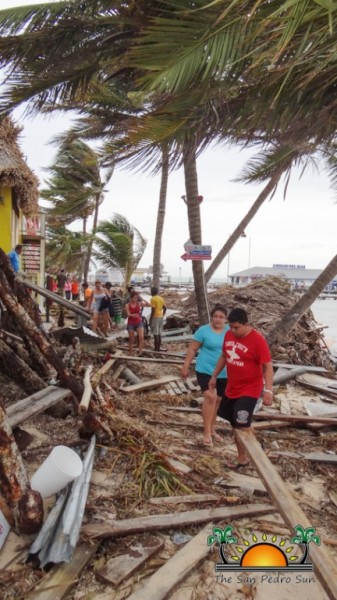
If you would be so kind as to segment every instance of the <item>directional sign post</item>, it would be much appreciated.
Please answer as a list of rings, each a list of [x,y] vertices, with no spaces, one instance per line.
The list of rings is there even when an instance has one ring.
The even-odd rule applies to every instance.
[[[181,257],[184,260],[211,260],[212,247],[209,245],[197,245],[189,243],[184,244],[185,252]]]

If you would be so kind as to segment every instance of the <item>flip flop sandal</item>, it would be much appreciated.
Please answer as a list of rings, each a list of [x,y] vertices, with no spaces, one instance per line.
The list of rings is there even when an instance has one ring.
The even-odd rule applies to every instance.
[[[203,446],[212,447],[213,447],[213,443],[211,438],[210,440],[203,440],[202,443]]]
[[[235,463],[227,462],[226,464],[227,468],[231,469],[232,470],[238,470],[242,468],[244,468],[250,465],[249,461],[242,463],[237,462]]]

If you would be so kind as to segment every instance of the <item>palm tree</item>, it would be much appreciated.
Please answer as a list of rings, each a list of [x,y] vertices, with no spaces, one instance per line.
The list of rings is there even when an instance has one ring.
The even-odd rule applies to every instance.
[[[61,142],[54,163],[49,169],[51,176],[46,182],[48,187],[42,190],[42,197],[53,205],[48,212],[48,222],[53,223],[71,223],[80,217],[83,221],[83,236],[87,234],[86,226],[88,217],[93,215],[92,236],[95,236],[98,221],[99,207],[104,199],[105,187],[112,176],[113,168],[106,170],[104,179],[101,174],[102,170],[98,154],[84,142],[72,133],[67,133]],[[92,250],[93,237],[88,236],[86,245],[87,249],[83,270],[83,278],[87,279]]]
[[[294,528],[297,533],[297,536],[294,536],[290,541],[291,543],[300,544],[305,544],[305,549],[301,561],[297,564],[304,564],[308,555],[309,551],[309,546],[310,542],[314,542],[316,545],[320,545],[320,537],[315,534],[315,528],[311,527],[305,529],[300,525],[298,525]]]
[[[230,526],[225,527],[227,528],[223,529],[217,527],[213,527],[213,535],[208,536],[207,544],[211,545],[215,543],[219,544],[219,553],[222,560],[224,564],[228,563],[224,550],[224,546],[231,544],[237,543],[237,538],[232,535],[233,528]]]
[[[95,244],[99,249],[94,251],[94,255],[106,269],[117,269],[123,274],[124,280],[123,284],[124,292],[130,282],[132,274],[139,263],[144,253],[147,243],[145,239],[137,229],[131,225],[125,217],[119,214],[115,214],[110,221],[103,221],[99,223],[95,240]]]
[[[82,260],[82,256],[81,247],[86,240],[86,237],[81,233],[72,231],[68,229],[63,225],[54,225],[48,224],[46,230],[46,269],[55,272],[59,270],[59,268],[64,267],[68,272],[77,271],[81,268]]]

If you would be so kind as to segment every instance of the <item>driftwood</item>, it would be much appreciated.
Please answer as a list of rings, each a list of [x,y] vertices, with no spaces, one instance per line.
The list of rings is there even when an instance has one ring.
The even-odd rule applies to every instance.
[[[231,520],[237,518],[259,514],[265,514],[274,512],[274,506],[263,504],[257,504],[253,505],[244,505],[232,507],[223,507],[169,514],[162,514],[117,521],[110,523],[99,523],[84,525],[81,531],[90,537],[97,538],[117,537],[131,534],[132,535],[147,531],[156,531],[183,527],[199,523],[225,519]]]
[[[93,375],[92,380],[92,386],[94,387],[98,386],[102,377],[107,373],[120,357],[121,357],[122,353],[119,349],[114,354],[114,356],[110,359]]]
[[[43,520],[43,502],[41,496],[38,492],[31,489],[26,471],[18,448],[13,435],[5,410],[0,401],[0,494],[11,512],[15,525],[18,531],[24,533],[35,533],[40,527]]]
[[[305,528],[311,527],[314,525],[306,516],[283,481],[275,468],[265,454],[262,448],[252,432],[237,429],[236,431],[238,438],[251,458],[259,475],[287,525],[293,530],[299,524]],[[337,568],[333,559],[322,544],[318,549],[315,544],[311,544],[310,549],[310,556],[315,568],[315,573],[321,584],[329,597],[334,600],[337,596]]]

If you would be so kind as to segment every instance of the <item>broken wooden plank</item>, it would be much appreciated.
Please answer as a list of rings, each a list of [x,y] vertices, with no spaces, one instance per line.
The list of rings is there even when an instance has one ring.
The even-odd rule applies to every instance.
[[[60,388],[56,386],[48,386],[42,390],[21,400],[10,406],[6,410],[7,416],[12,429],[16,427],[26,420],[44,411],[51,406],[57,403],[71,394],[70,390],[64,388]]]
[[[216,502],[221,501],[221,496],[213,494],[195,494],[191,495],[177,496],[157,497],[149,498],[148,502],[155,505],[164,505],[169,504],[178,505],[183,503],[186,504],[201,503]]]
[[[337,379],[328,378],[318,375],[314,373],[307,373],[297,376],[296,381],[302,385],[326,394],[336,398],[337,394],[337,389],[333,387],[337,384]]]
[[[188,391],[183,381],[179,380],[177,380],[176,384],[180,389],[182,393],[187,393]]]
[[[158,363],[175,364],[180,366],[181,367],[184,361],[180,360],[175,360],[171,358],[163,359],[159,358],[145,357],[141,356],[136,356],[130,355],[122,354],[121,353],[120,358],[126,360],[130,362],[137,362]]]
[[[100,569],[95,572],[96,577],[106,583],[117,586],[125,579],[133,574],[137,570],[150,558],[164,548],[164,541],[153,537],[153,536],[144,541],[138,540],[128,547],[123,554],[112,558]]]
[[[305,415],[283,415],[279,413],[268,413],[258,412],[254,414],[254,418],[267,420],[270,419],[275,419],[281,421],[287,421],[295,423],[297,422],[310,423],[320,423],[320,424],[337,426],[337,418],[320,417],[315,415],[311,416]]]
[[[169,375],[161,377],[160,379],[155,379],[137,384],[127,386],[123,387],[120,387],[120,390],[126,393],[132,393],[130,392],[140,391],[153,388],[158,387],[170,382],[175,381],[180,378],[180,376]]]
[[[96,552],[99,546],[99,542],[90,546],[86,545],[78,546],[75,551],[71,563],[63,563],[59,566],[54,567],[34,588],[25,598],[27,600],[62,600],[67,598],[71,589],[78,584],[79,575]]]
[[[337,455],[335,454],[329,454],[322,452],[312,452],[314,453],[302,454],[301,457],[303,458],[310,461],[315,461],[332,464],[336,464],[337,466]]]
[[[193,470],[189,466],[176,459],[170,457],[166,457],[166,460],[174,470],[178,472],[183,474],[187,474],[191,472]]]
[[[125,368],[125,365],[123,364],[119,364],[112,374],[112,378],[113,380],[117,380],[120,376],[122,372]]]
[[[207,509],[203,509],[192,511],[186,511],[179,513],[154,515],[117,521],[110,523],[95,523],[84,525],[81,531],[87,535],[94,538],[98,537],[103,538],[131,535],[147,531],[156,531],[183,527],[194,524],[218,520],[239,518],[245,516],[273,513],[275,509],[273,506],[265,504],[254,504],[252,505],[243,505],[232,507],[222,507]]]
[[[228,472],[226,475],[219,483],[222,487],[231,487],[240,488],[246,491],[249,490],[250,494],[256,493],[259,495],[266,495],[267,493],[266,487],[263,484],[259,478],[251,476],[246,475],[242,473]]]
[[[198,391],[199,389],[199,387],[193,383],[192,379],[191,378],[187,378],[186,377],[185,382],[188,388],[192,391]]]
[[[288,488],[271,462],[265,454],[261,446],[251,431],[237,429],[235,433],[254,463],[255,467],[270,495],[273,499],[286,524],[293,530],[299,523],[304,529],[316,525],[310,521],[295,500]],[[326,548],[322,544],[318,547],[314,544],[310,544],[310,557],[315,568],[315,573],[321,584],[331,600],[337,598],[337,568],[335,562],[330,555]]]
[[[172,596],[172,592],[207,555],[209,554],[211,547],[207,545],[207,539],[213,532],[213,522],[205,527],[171,558],[151,576],[147,582],[139,589],[129,596],[129,600],[163,600]]]
[[[92,383],[93,387],[96,387],[99,383],[102,377],[107,373],[120,357],[121,357],[122,353],[119,349],[114,354],[111,359],[110,359],[93,375],[92,379]]]

